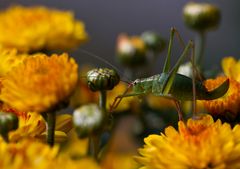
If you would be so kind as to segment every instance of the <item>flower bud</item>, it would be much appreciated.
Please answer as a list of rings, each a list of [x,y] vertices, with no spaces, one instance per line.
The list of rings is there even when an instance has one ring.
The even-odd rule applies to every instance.
[[[100,129],[104,120],[104,113],[102,109],[98,106],[95,104],[90,104],[82,106],[74,111],[73,116],[73,123],[76,129],[77,134],[79,138],[83,138],[88,136],[88,135],[98,131],[98,129]]]
[[[201,31],[217,28],[219,24],[221,16],[220,11],[217,7],[211,4],[205,3],[198,3],[190,2],[184,7],[183,11],[183,15],[185,23],[188,27],[194,30]]]
[[[179,66],[179,68],[177,72],[179,74],[181,74],[191,78],[192,76],[192,71],[193,67],[192,69],[192,63],[191,62],[187,62]]]
[[[3,135],[7,135],[7,133],[13,130],[16,130],[18,127],[18,117],[14,114],[10,113],[0,112],[0,134]]]
[[[147,58],[146,57],[146,47],[144,42],[141,38],[137,36],[129,37],[127,35],[123,34],[120,34],[117,40],[117,58],[119,62],[125,66],[129,67],[133,67],[141,65],[145,63],[146,63]]]
[[[162,52],[165,47],[166,46],[165,41],[164,39],[160,37],[160,35],[154,32],[150,31],[146,31],[141,34],[141,37],[145,44],[147,49],[154,52],[156,54]]]
[[[116,71],[112,69],[104,68],[98,68],[90,70],[87,74],[88,88],[89,86],[90,90],[95,91],[110,90],[114,88],[114,86],[115,86],[119,83],[120,79],[120,78]]]

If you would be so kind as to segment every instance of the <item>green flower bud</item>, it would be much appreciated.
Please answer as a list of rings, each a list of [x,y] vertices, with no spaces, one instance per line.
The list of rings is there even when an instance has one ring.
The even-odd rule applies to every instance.
[[[104,120],[104,113],[100,107],[98,105],[94,104],[90,104],[82,106],[74,111],[73,116],[73,123],[75,127],[77,134],[79,138],[83,138],[86,137],[91,134],[98,131],[102,126],[102,124]]]
[[[120,79],[120,78],[116,71],[112,69],[104,68],[98,68],[90,70],[87,74],[87,79],[89,88],[93,91],[111,90],[119,83]]]
[[[116,48],[117,57],[118,61],[123,65],[129,67],[133,67],[145,64],[147,60],[146,55],[146,47],[144,42],[141,38],[137,36],[129,37],[127,35],[123,34],[120,34],[117,41],[117,50]]]
[[[162,52],[166,45],[165,40],[158,34],[154,32],[150,31],[147,31],[142,33],[141,37],[145,44],[148,50],[150,50],[154,52],[154,53],[158,53]]]
[[[221,15],[219,8],[211,4],[205,3],[198,3],[190,2],[184,7],[183,12],[184,20],[186,25],[190,28],[194,30],[201,31],[203,31],[216,28],[218,27],[220,21]]]
[[[18,117],[14,114],[10,113],[0,112],[0,134],[5,138],[3,139],[8,140],[7,136],[10,131],[15,130],[18,128]]]

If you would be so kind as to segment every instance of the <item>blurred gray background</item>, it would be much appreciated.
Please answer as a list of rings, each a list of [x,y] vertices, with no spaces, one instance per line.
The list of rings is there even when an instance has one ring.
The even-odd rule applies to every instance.
[[[90,42],[80,47],[96,54],[105,59],[114,65],[120,67],[115,60],[115,46],[116,38],[120,32],[124,32],[130,35],[139,34],[146,30],[153,30],[159,32],[165,39],[169,39],[169,32],[171,27],[174,26],[179,30],[184,40],[194,39],[194,33],[184,26],[182,19],[182,8],[189,0],[105,0],[0,0],[0,8],[4,9],[11,5],[17,4],[26,5],[43,5],[55,8],[74,11],[76,18],[81,19],[86,25],[86,29],[90,36]],[[221,25],[217,31],[211,32],[208,33],[207,42],[207,48],[205,52],[205,68],[220,67],[221,58],[225,56],[234,56],[239,59],[240,55],[240,23],[239,19],[240,13],[240,0],[210,0],[200,2],[210,2],[215,4],[222,10],[222,18]],[[91,63],[97,66],[109,66],[93,57],[90,57],[82,53],[78,50],[71,54],[78,60],[79,64]],[[174,58],[172,62],[174,62],[181,52],[179,43],[175,43],[173,54]],[[155,69],[155,73],[160,72],[166,52],[161,55]]]

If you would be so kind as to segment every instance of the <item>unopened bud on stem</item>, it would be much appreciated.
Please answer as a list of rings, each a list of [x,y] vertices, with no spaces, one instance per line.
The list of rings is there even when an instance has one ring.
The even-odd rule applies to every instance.
[[[221,18],[221,14],[219,8],[211,4],[205,3],[198,3],[190,2],[184,7],[183,11],[183,15],[185,23],[188,27],[194,30],[200,31],[204,31],[212,29],[217,28],[219,24]]]
[[[10,113],[0,112],[0,132],[1,136],[5,139],[4,140],[8,142],[8,133],[13,130],[16,130],[18,127],[18,117],[14,114]]]
[[[100,91],[111,90],[119,83],[120,79],[120,78],[116,71],[111,69],[105,68],[96,68],[98,69],[93,69],[88,72],[87,75],[88,87],[89,85],[90,90],[95,91]]]
[[[164,49],[166,45],[165,40],[158,34],[152,31],[146,31],[141,34],[141,37],[145,44],[147,49],[150,51],[151,51],[156,54],[161,53]]]
[[[104,119],[104,113],[100,107],[95,104],[87,104],[89,105],[85,105],[75,110],[73,114],[73,123],[75,127],[77,134],[79,138],[83,138],[88,136],[93,133],[98,131],[102,126]]]

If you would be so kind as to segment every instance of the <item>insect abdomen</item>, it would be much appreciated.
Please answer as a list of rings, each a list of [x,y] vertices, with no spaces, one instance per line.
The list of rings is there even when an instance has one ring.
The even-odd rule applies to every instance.
[[[193,92],[192,79],[186,76],[180,74],[176,74],[176,76],[171,87],[169,94],[170,94],[174,97],[180,100],[192,100],[193,98]],[[199,100],[212,100],[218,98],[222,96],[227,92],[229,86],[229,82],[227,79],[226,81],[222,83],[219,87],[214,90],[210,91],[208,91],[205,87],[202,82],[196,81],[196,99]]]

